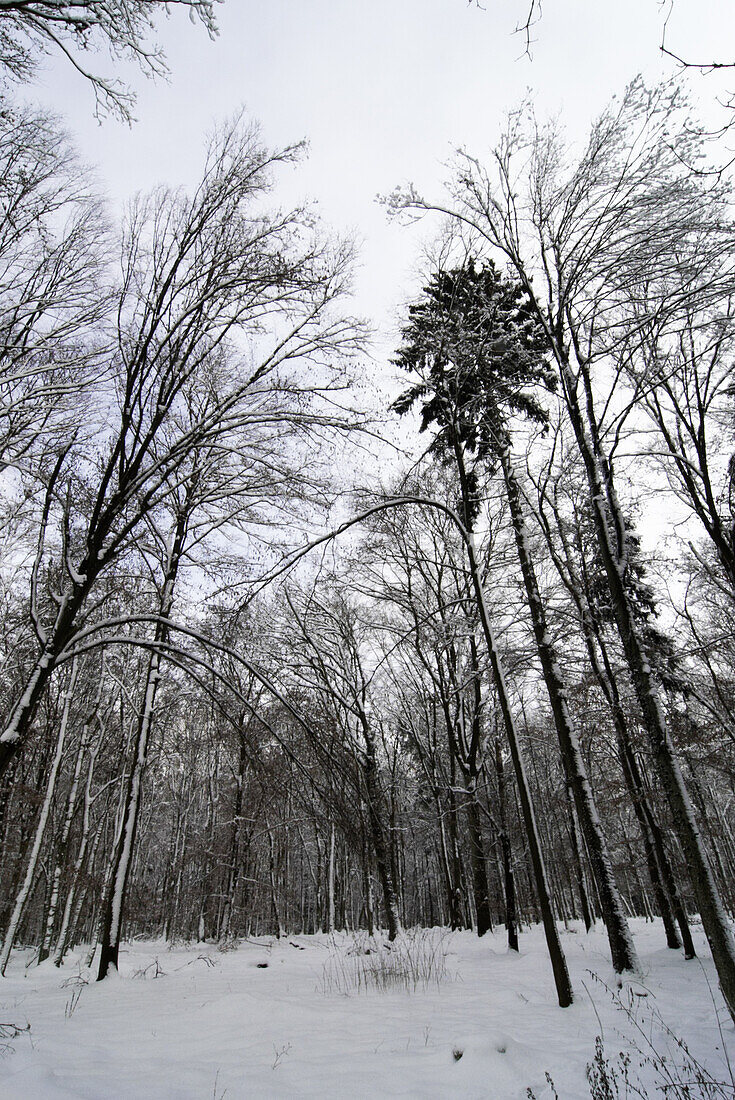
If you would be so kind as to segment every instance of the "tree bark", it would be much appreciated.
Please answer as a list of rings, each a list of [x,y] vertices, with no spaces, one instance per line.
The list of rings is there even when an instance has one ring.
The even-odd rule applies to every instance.
[[[500,738],[495,739],[495,763],[498,792],[498,813],[500,829],[499,836],[501,846],[505,903],[505,920],[509,949],[519,951],[515,882],[507,817],[504,770]]]
[[[335,827],[334,822],[330,822],[330,828],[328,858],[327,885],[327,933],[332,934],[335,930]]]
[[[240,718],[240,737],[238,767],[230,833],[229,854],[223,911],[218,930],[218,938],[225,939],[232,934],[232,915],[241,872],[240,859],[240,842],[243,796],[247,759],[246,747],[243,727],[244,716]]]
[[[368,816],[378,872],[383,892],[389,940],[394,941],[401,931],[401,925],[398,902],[392,871],[389,843],[383,818],[383,797],[377,767],[375,740],[365,715],[361,712],[361,722],[365,747],[365,756],[364,773],[367,801]]]
[[[133,748],[133,759],[124,799],[119,831],[114,844],[107,889],[102,911],[100,942],[100,955],[97,980],[104,980],[111,965],[117,969],[126,890],[132,862],[140,810],[143,778],[148,758],[148,747],[153,722],[156,698],[160,681],[161,653],[155,648],[149,657],[143,695],[143,705],[139,716]],[[161,620],[167,619],[173,606],[174,590],[185,539],[188,516],[183,508],[177,518],[167,551],[159,609]],[[156,622],[154,641],[160,644],[168,638],[168,628],[165,621]]]
[[[5,935],[3,947],[0,953],[0,975],[4,976],[21,919],[33,885],[42,845],[54,798],[56,783],[63,758],[72,700],[77,674],[78,666],[75,658],[64,698],[64,705],[55,750],[44,799],[26,869],[24,880],[16,900]]]
[[[509,446],[505,445],[499,452],[519,560],[544,680],[549,697],[563,761],[571,782],[575,805],[590,855],[608,935],[613,965],[617,972],[639,971],[639,964],[626,918],[622,901],[613,873],[609,852],[582,755],[579,739],[570,716],[565,689],[551,642],[527,535],[520,488],[512,463]]]
[[[587,884],[582,857],[582,847],[580,841],[578,820],[570,781],[567,777],[565,781],[565,788],[569,809],[569,828],[581,910],[586,932],[590,931],[594,923],[594,915],[587,888]]]
[[[467,795],[465,806],[469,841],[469,846],[477,927],[477,935],[481,937],[488,932],[493,931],[489,897],[489,888],[486,859],[475,780],[465,775],[465,784]]]
[[[671,811],[675,828],[686,859],[695,895],[718,975],[720,986],[730,1014],[735,1022],[735,942],[707,856],[692,804],[664,716],[655,680],[624,585],[626,562],[625,521],[613,489],[605,477],[578,404],[575,384],[566,355],[558,346],[556,352],[571,421],[586,470],[598,543],[608,581],[616,623],[632,678],[652,753]],[[616,527],[618,543],[616,548],[609,526],[608,512]]]
[[[504,669],[496,647],[485,599],[480,571],[475,552],[472,536],[468,533],[466,544],[472,583],[493,673],[493,677],[510,749],[535,883],[537,899],[543,925],[560,1007],[567,1007],[573,1003],[573,991],[553,912],[546,871],[520,743],[505,681]]]

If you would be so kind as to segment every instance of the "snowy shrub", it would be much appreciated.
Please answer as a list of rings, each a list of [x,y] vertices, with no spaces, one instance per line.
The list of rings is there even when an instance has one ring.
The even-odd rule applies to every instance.
[[[718,1080],[693,1056],[682,1039],[678,1038],[663,1024],[664,1034],[678,1049],[679,1055],[667,1053],[657,1047],[652,1037],[643,1033],[644,1042],[640,1045],[634,1040],[630,1051],[620,1051],[612,1058],[606,1058],[602,1036],[596,1036],[594,1059],[585,1067],[592,1100],[627,1100],[631,1098],[665,1097],[669,1100],[733,1100],[735,1096],[735,1082],[730,1074],[730,1081]],[[662,1022],[658,1012],[653,1012],[651,1022]]]
[[[586,1067],[592,1100],[625,1100],[629,1097],[663,1096],[670,1100],[735,1100],[735,1076],[728,1060],[723,1066],[722,1080],[715,1077],[690,1051],[685,1041],[670,1028],[648,996],[628,987],[623,994],[611,989],[593,973],[592,978],[604,987],[615,1006],[626,1018],[627,1025],[621,1035],[629,1047],[612,1058],[606,1058],[603,1037],[596,1036],[594,1058]],[[727,1051],[723,1040],[721,1050]]]
[[[627,986],[623,994],[610,988],[594,973],[591,977],[606,990],[615,1008],[626,1018],[622,1029],[616,1029],[619,1043],[624,1049],[608,1056],[602,1035],[596,1035],[594,1056],[585,1068],[591,1100],[652,1100],[659,1097],[668,1100],[735,1100],[735,1076],[728,1060],[723,1067],[722,1079],[718,1079],[691,1053],[685,1041],[670,1028],[647,995]],[[547,1071],[546,1080],[554,1098],[558,1098],[553,1080]],[[528,1100],[540,1100],[529,1087],[527,1091]],[[727,1060],[724,1040],[721,1046]]]
[[[322,984],[323,992],[338,992],[344,994],[372,990],[384,991],[397,988],[409,991],[425,989],[446,979],[445,945],[446,933],[417,929],[403,933],[394,941],[385,943],[363,933],[356,933],[347,949],[333,940],[328,958],[324,966]]]

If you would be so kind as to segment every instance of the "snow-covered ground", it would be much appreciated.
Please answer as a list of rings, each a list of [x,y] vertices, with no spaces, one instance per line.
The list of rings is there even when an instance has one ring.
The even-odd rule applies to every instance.
[[[545,1075],[548,1070],[560,1100],[589,1099],[584,1067],[593,1060],[596,1035],[604,1034],[605,1056],[616,1062],[615,1053],[635,1038],[632,1067],[649,1058],[641,1073],[651,1096],[676,1095],[655,1089],[657,1069],[646,1034],[676,1073],[687,1057],[653,1015],[660,1017],[716,1079],[727,1082],[723,1096],[735,1095],[722,1040],[735,1061],[735,1034],[724,1009],[700,928],[695,939],[702,961],[685,962],[683,955],[666,949],[660,926],[637,921],[632,922],[643,969],[640,979],[625,982],[617,994],[630,1013],[613,1004],[614,981],[602,928],[588,936],[578,929],[562,932],[577,998],[572,1008],[558,1009],[539,928],[522,935],[520,957],[508,953],[502,929],[479,940],[470,933],[429,932],[408,941],[401,961],[414,972],[408,981],[391,980],[396,953],[363,954],[364,938],[315,936],[241,943],[237,950],[222,952],[214,945],[168,946],[164,943],[136,942],[124,946],[119,974],[96,984],[75,956],[59,971],[49,964],[32,966],[30,952],[17,952],[0,987],[0,1024],[31,1028],[10,1041],[0,1064],[0,1095],[6,1100],[59,1100],[63,1097],[126,1100],[226,1100],[272,1097],[368,1098],[381,1097],[526,1099],[529,1085],[539,1100],[554,1097]]]

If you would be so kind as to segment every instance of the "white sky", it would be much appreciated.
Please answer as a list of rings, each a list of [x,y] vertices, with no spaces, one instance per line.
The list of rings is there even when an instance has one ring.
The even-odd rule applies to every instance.
[[[109,119],[100,127],[93,118],[91,89],[64,64],[56,63],[29,93],[64,115],[86,159],[99,166],[99,174],[115,203],[159,182],[191,184],[197,177],[205,135],[212,123],[242,107],[262,124],[265,140],[274,146],[308,138],[311,152],[305,164],[283,173],[276,193],[282,203],[315,198],[326,221],[337,230],[353,233],[361,243],[361,265],[356,278],[357,309],[383,331],[383,347],[395,345],[390,332],[402,302],[420,289],[414,273],[420,240],[430,229],[408,230],[388,221],[375,196],[411,179],[423,193],[436,194],[452,149],[462,144],[477,155],[492,144],[504,113],[531,88],[541,111],[561,114],[572,136],[579,136],[606,101],[640,70],[652,81],[673,68],[657,51],[667,7],[654,0],[545,0],[542,19],[534,31],[533,60],[523,56],[524,40],[511,31],[525,15],[528,0],[486,0],[484,9],[463,0],[229,0],[218,7],[220,37],[213,43],[179,11],[158,30],[171,68],[171,82],[147,82],[133,69],[129,78],[138,92],[137,122],[131,129]],[[735,7],[730,0],[675,0],[667,38],[670,47],[695,59],[735,57]],[[696,80],[710,106],[721,84],[711,77]]]

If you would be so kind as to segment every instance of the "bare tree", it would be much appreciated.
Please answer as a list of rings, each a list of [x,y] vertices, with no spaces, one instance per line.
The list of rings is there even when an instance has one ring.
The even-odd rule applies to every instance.
[[[693,160],[704,159],[704,137],[693,125],[679,90],[669,84],[651,92],[638,80],[598,120],[578,161],[571,160],[555,127],[516,113],[488,165],[468,155],[461,156],[448,202],[429,203],[413,192],[397,198],[404,209],[442,209],[472,237],[500,253],[520,280],[547,335],[576,443],[584,466],[597,538],[618,630],[660,778],[667,795],[726,1002],[735,1018],[735,944],[708,859],[665,715],[659,686],[623,580],[629,564],[625,514],[619,501],[606,431],[612,399],[599,397],[604,368],[624,346],[629,355],[633,336],[640,330],[640,310],[630,308],[645,287],[646,314],[671,313],[696,300],[700,307],[730,293],[735,255],[725,189],[718,174],[691,170]]]
[[[297,155],[293,148],[274,154],[262,147],[254,130],[232,125],[218,133],[211,144],[202,181],[192,196],[163,190],[133,205],[125,230],[114,342],[108,354],[110,385],[99,398],[102,416],[95,446],[61,451],[48,477],[28,609],[38,651],[33,668],[12,705],[0,743],[0,771],[4,769],[26,741],[48,680],[70,646],[99,577],[131,550],[145,520],[174,492],[188,455],[232,432],[246,433],[256,450],[284,424],[298,422],[301,431],[345,421],[334,403],[310,410],[307,403],[343,384],[339,365],[359,339],[356,325],[331,309],[344,288],[350,250],[318,242],[302,210],[270,215],[255,207],[269,186],[272,168]],[[192,418],[182,416],[185,393],[209,388],[213,370],[219,376],[218,400],[204,404]],[[242,332],[249,340],[238,349],[232,341]],[[307,359],[311,366],[306,378],[297,368]]]
[[[383,893],[389,939],[394,940],[402,929],[392,856],[392,842],[387,823],[387,801],[380,767],[380,714],[376,714],[371,692],[372,672],[367,664],[365,630],[359,621],[357,609],[344,598],[332,593],[325,599],[316,591],[310,591],[298,604],[287,594],[287,602],[306,652],[292,672],[304,686],[318,693],[334,717],[344,742],[340,748],[356,759],[370,827],[370,836]]]
[[[88,389],[102,370],[100,325],[111,305],[108,240],[102,204],[90,186],[88,172],[77,158],[68,138],[50,115],[23,106],[0,111],[0,468],[11,464],[24,468],[23,457],[32,444],[34,456],[27,466],[33,474],[46,464],[44,453],[58,447],[62,435],[71,433],[79,391]]]
[[[621,355],[640,407],[645,409],[656,428],[655,441],[648,444],[648,452],[658,461],[672,489],[701,525],[714,550],[735,597],[735,458],[732,453],[733,401],[735,394],[732,373],[732,356],[735,345],[735,297],[725,295],[712,307],[698,310],[696,300],[671,316],[641,317],[638,327],[640,335],[630,355]]]
[[[486,843],[481,822],[489,820],[494,836],[500,838],[505,866],[506,915],[511,948],[517,949],[512,868],[502,814],[495,820],[486,806],[487,758],[492,749],[489,727],[492,720],[488,672],[480,658],[482,647],[474,600],[468,586],[461,545],[446,518],[423,508],[420,525],[406,515],[384,515],[374,519],[373,545],[368,544],[369,562],[361,561],[351,585],[383,606],[389,601],[396,609],[397,621],[389,620],[384,629],[391,631],[390,666],[401,660],[393,674],[401,704],[397,721],[422,769],[436,804],[441,854],[452,926],[461,927],[460,807],[465,811],[472,890],[478,935],[492,929]],[[446,471],[426,470],[423,482],[426,491],[453,492],[454,486]],[[494,565],[493,547],[484,539],[483,556],[487,573]],[[407,682],[413,685],[407,697]]]
[[[436,428],[431,450],[439,456],[453,456],[462,484],[462,498],[470,502],[481,495],[480,478],[483,467],[500,468],[542,674],[549,696],[563,761],[594,867],[615,969],[637,969],[637,958],[612,868],[607,845],[571,713],[559,658],[552,641],[527,525],[522,485],[513,454],[512,422],[525,418],[542,427],[549,421],[538,390],[553,387],[545,356],[547,339],[521,287],[500,275],[492,264],[482,267],[470,260],[464,267],[438,273],[426,288],[420,301],[411,308],[398,361],[414,382],[395,404],[401,412],[419,400],[422,404],[422,426]],[[473,522],[469,510],[465,522]]]
[[[158,14],[168,16],[173,7],[184,8],[193,21],[201,21],[211,38],[216,34],[215,5],[219,0],[44,0],[0,0],[0,69],[16,80],[29,80],[38,64],[38,55],[60,52],[93,87],[98,116],[110,113],[131,122],[135,95],[121,80],[101,76],[87,68],[85,54],[105,48],[113,59],[132,59],[148,77],[166,75],[167,69],[162,49],[150,39]]]

